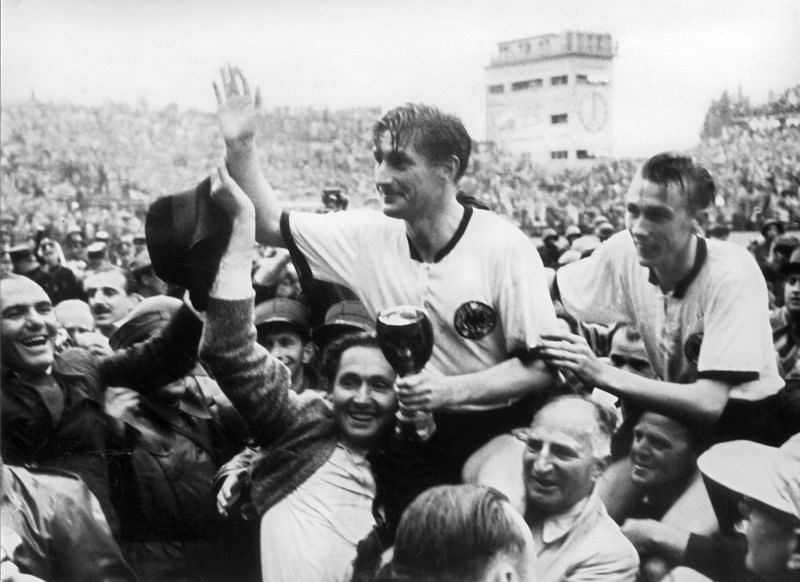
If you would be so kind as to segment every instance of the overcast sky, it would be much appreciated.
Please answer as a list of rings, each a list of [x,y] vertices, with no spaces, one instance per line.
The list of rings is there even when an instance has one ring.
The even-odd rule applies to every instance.
[[[131,102],[143,97],[155,108],[170,103],[210,111],[215,107],[211,83],[221,63],[238,63],[253,83],[261,86],[267,107],[279,105],[343,108],[351,106],[391,106],[411,100],[432,103],[462,116],[474,138],[484,138],[484,70],[500,41],[571,29],[612,34],[620,49],[614,63],[615,154],[621,156],[650,154],[663,149],[682,149],[695,145],[708,104],[724,90],[742,90],[756,102],[764,102],[770,89],[778,93],[800,81],[800,0],[178,0],[2,0],[0,99],[5,103],[29,97],[96,104],[108,99]]]

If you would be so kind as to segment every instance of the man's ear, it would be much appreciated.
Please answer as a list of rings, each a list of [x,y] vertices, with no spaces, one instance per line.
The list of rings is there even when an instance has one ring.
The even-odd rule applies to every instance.
[[[604,472],[608,467],[610,462],[611,456],[607,455],[602,457],[597,457],[593,474],[594,479],[597,480]]]
[[[460,162],[457,156],[453,155],[445,161],[442,165],[443,170],[451,180],[455,183],[456,177],[459,173],[460,169]]]

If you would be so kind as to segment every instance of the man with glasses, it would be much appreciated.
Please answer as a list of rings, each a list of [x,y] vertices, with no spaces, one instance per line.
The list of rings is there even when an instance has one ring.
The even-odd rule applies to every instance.
[[[526,501],[524,517],[531,528],[536,548],[533,579],[542,582],[566,580],[598,580],[633,581],[637,577],[639,561],[636,551],[607,513],[595,489],[595,485],[606,466],[610,455],[610,443],[615,421],[613,413],[594,401],[580,396],[562,396],[548,403],[536,414],[530,427],[516,430],[513,434],[525,444],[522,460]]]

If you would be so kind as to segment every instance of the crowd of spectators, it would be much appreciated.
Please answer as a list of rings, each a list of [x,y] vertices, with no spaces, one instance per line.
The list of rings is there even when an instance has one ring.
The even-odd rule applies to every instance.
[[[17,243],[34,237],[38,227],[61,241],[70,228],[79,228],[90,241],[97,230],[108,232],[112,238],[139,231],[146,207],[157,197],[189,188],[212,168],[222,157],[214,115],[172,106],[152,110],[144,101],[134,105],[110,103],[94,107],[31,101],[6,105],[2,108],[0,167],[0,189],[3,195],[3,235]],[[711,170],[718,185],[717,199],[709,212],[709,223],[723,223],[733,230],[758,230],[763,221],[773,217],[789,224],[799,221],[800,147],[800,88],[794,87],[765,105],[751,106],[744,100],[733,102],[731,119],[713,136],[706,136],[691,154]],[[598,215],[604,217],[616,228],[622,228],[625,208],[623,197],[640,159],[601,159],[573,169],[544,169],[523,156],[513,155],[490,143],[478,143],[469,168],[460,185],[462,190],[497,212],[506,215],[532,236],[549,226],[561,234],[572,224],[586,229]],[[291,206],[304,209],[319,207],[319,195],[327,186],[341,188],[357,207],[376,203],[375,190],[369,178],[373,161],[367,147],[370,127],[381,111],[368,108],[335,111],[281,107],[267,111],[262,120],[262,162],[270,166],[270,180]]]

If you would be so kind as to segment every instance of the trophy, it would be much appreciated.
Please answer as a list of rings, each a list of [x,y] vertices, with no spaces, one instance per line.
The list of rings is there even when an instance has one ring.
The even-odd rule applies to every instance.
[[[377,337],[384,356],[401,377],[417,373],[422,370],[431,355],[433,346],[433,332],[430,320],[424,309],[409,305],[400,305],[383,310],[378,314],[376,326]],[[423,411],[409,413],[398,410],[396,414],[396,431],[401,440],[424,441],[428,440],[435,430],[435,424],[432,413]]]

